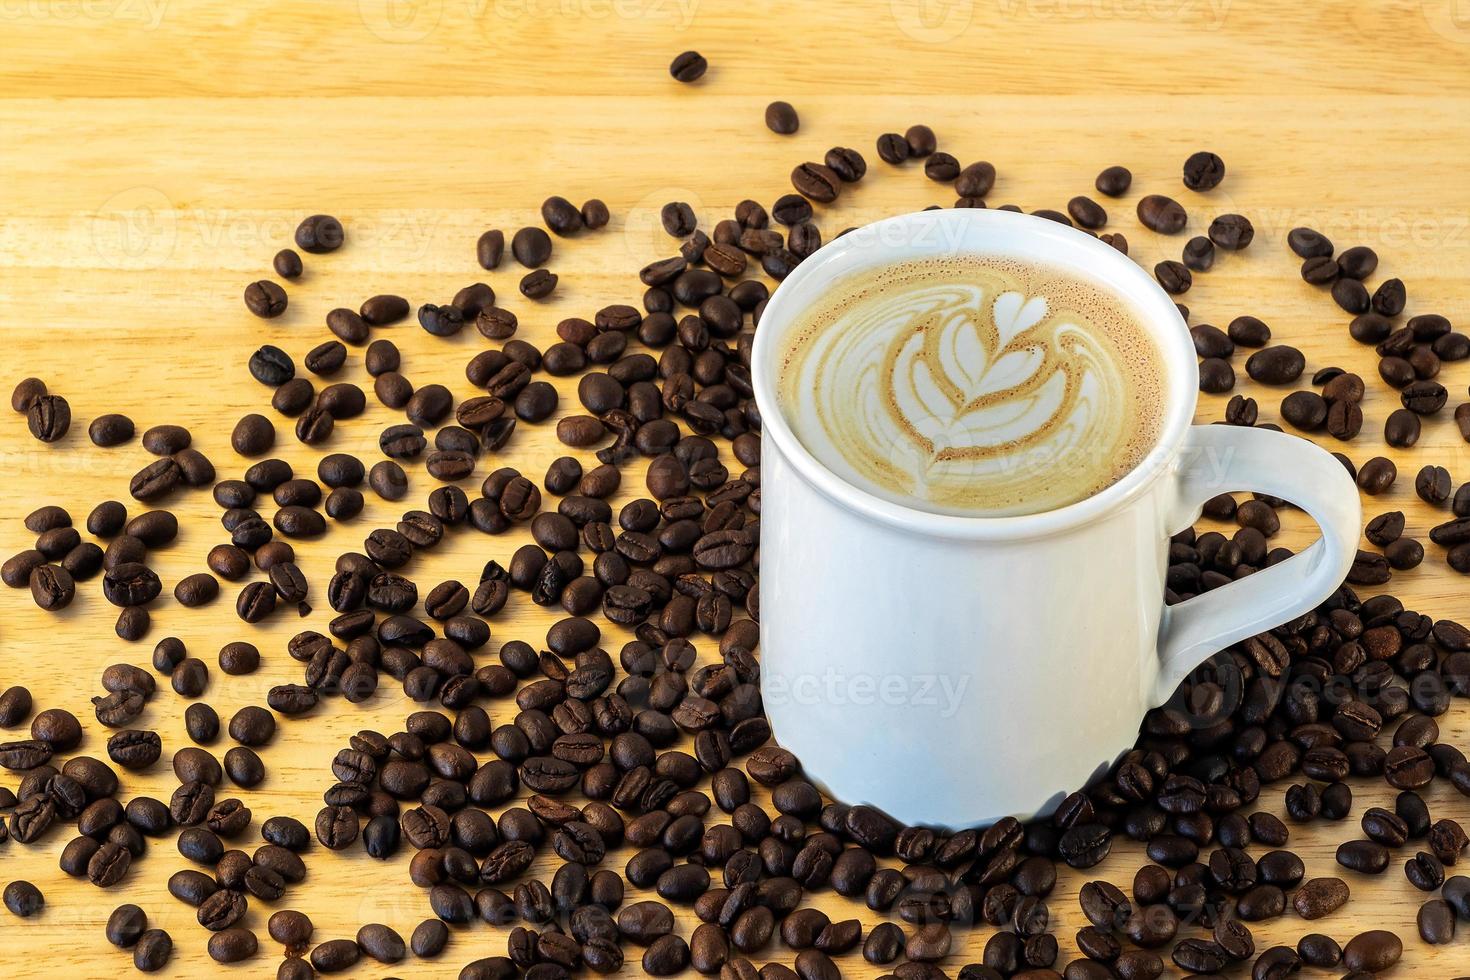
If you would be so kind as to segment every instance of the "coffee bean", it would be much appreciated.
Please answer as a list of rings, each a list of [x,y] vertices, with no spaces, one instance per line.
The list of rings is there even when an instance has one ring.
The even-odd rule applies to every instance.
[[[1254,236],[1254,227],[1247,217],[1239,214],[1229,213],[1216,217],[1211,223],[1207,232],[1209,240],[1217,246],[1229,250],[1240,250],[1249,246]]]
[[[241,962],[254,956],[258,948],[258,941],[254,933],[244,928],[234,927],[217,932],[210,937],[207,946],[210,957],[219,963],[230,963]]]
[[[38,607],[47,611],[58,611],[69,606],[76,594],[75,584],[70,574],[60,565],[40,564],[29,573],[29,585],[33,599]]]
[[[13,391],[11,400],[12,408],[16,413],[23,414],[27,413],[36,400],[47,394],[47,385],[38,378],[29,377],[19,381]]]
[[[1156,264],[1154,268],[1155,278],[1166,292],[1177,295],[1188,291],[1192,285],[1192,276],[1189,269],[1182,263],[1170,259]]]
[[[1161,234],[1175,234],[1184,229],[1187,222],[1187,215],[1183,207],[1175,201],[1162,195],[1152,194],[1142,198],[1137,207],[1137,215],[1140,223],[1151,230]]]
[[[798,193],[809,199],[822,203],[831,203],[839,196],[843,182],[835,172],[823,164],[809,162],[798,165],[791,173],[791,183]],[[782,222],[790,224],[799,224],[801,219],[794,222]],[[788,213],[786,217],[794,217]]]
[[[64,437],[69,430],[71,422],[71,412],[68,401],[60,395],[42,394],[32,400],[26,412],[28,429],[34,437],[43,442],[50,443],[58,441]]]
[[[1343,843],[1338,847],[1336,855],[1338,863],[1351,870],[1376,875],[1386,869],[1389,859],[1389,853],[1383,845],[1375,841],[1367,840],[1355,840]]]
[[[361,950],[373,959],[381,963],[390,964],[401,962],[407,956],[407,946],[399,934],[390,927],[380,924],[369,924],[361,927],[356,936],[356,943]]]
[[[1209,151],[1199,151],[1192,154],[1185,162],[1183,169],[1183,181],[1186,187],[1195,191],[1206,191],[1218,186],[1225,174],[1225,165],[1219,156]]]
[[[866,173],[867,166],[864,158],[860,152],[851,148],[838,146],[829,149],[824,156],[824,164],[835,172],[844,182],[853,183],[861,180]]]
[[[1377,254],[1371,248],[1364,246],[1354,246],[1343,251],[1338,257],[1338,262],[1343,275],[1355,280],[1361,280],[1371,275],[1376,269],[1378,262]]]
[[[1304,259],[1300,272],[1303,281],[1315,285],[1329,285],[1337,279],[1340,271],[1337,261],[1327,256]]]
[[[1253,354],[1247,359],[1246,366],[1247,373],[1252,379],[1265,384],[1290,384],[1299,378],[1305,367],[1305,357],[1295,348],[1283,344],[1265,348]]]
[[[1202,272],[1207,271],[1213,266],[1215,258],[1215,248],[1210,239],[1202,236],[1196,236],[1186,243],[1181,256],[1184,265],[1189,269],[1196,272]]]
[[[287,248],[279,250],[273,258],[272,265],[275,272],[283,278],[290,280],[298,279],[303,271],[303,264],[299,254],[292,249]]]
[[[269,280],[261,280],[250,283],[245,289],[243,296],[245,305],[250,312],[259,317],[268,319],[278,317],[284,313],[288,304],[288,298],[284,289],[278,284]]]
[[[1387,970],[1397,963],[1402,954],[1402,942],[1396,934],[1385,930],[1372,930],[1355,936],[1343,947],[1343,963],[1349,970],[1376,973]]]
[[[109,447],[123,444],[131,440],[135,433],[134,423],[127,416],[116,413],[100,415],[89,424],[88,433],[91,442],[100,447]]]
[[[1344,905],[1349,897],[1349,891],[1347,883],[1337,877],[1313,878],[1305,882],[1296,892],[1293,897],[1293,905],[1299,916],[1305,919],[1312,920],[1326,916]]]
[[[543,222],[555,233],[562,236],[572,235],[581,230],[583,226],[580,210],[564,197],[552,196],[544,200],[541,209]]]
[[[1363,413],[1358,404],[1352,401],[1341,400],[1330,402],[1327,409],[1326,422],[1326,430],[1336,438],[1344,440],[1355,438],[1360,431],[1363,423]]]
[[[550,237],[541,229],[534,227],[524,227],[516,232],[512,239],[512,254],[522,266],[533,269],[543,265],[551,257],[552,245]]]
[[[644,952],[641,962],[643,971],[649,976],[670,976],[683,971],[689,963],[690,953],[688,946],[682,938],[674,934],[658,937]],[[774,131],[781,132],[773,126]]]
[[[1369,541],[1380,547],[1384,547],[1399,539],[1403,532],[1405,522],[1403,513],[1398,510],[1377,515],[1369,521],[1365,531],[1365,535]]]
[[[288,354],[279,348],[271,345],[266,345],[259,348],[249,359],[249,371],[256,380],[268,386],[277,387],[292,379],[294,375],[294,364]]]
[[[1229,361],[1222,358],[1204,358],[1199,365],[1199,390],[1209,393],[1225,393],[1235,386],[1235,373]]]
[[[669,70],[672,77],[678,81],[688,83],[696,81],[704,75],[708,66],[706,59],[696,51],[686,51],[676,55],[671,63]]]
[[[765,113],[765,124],[772,132],[783,135],[789,135],[795,133],[799,127],[799,119],[796,111],[789,102],[779,101],[773,101],[766,106]]]
[[[1102,194],[1113,197],[1119,197],[1126,193],[1131,185],[1132,175],[1127,168],[1120,166],[1110,166],[1101,171],[1095,180],[1095,187]]]
[[[1328,406],[1325,400],[1315,392],[1302,390],[1290,393],[1282,402],[1281,413],[1284,420],[1295,427],[1304,431],[1314,431],[1320,428],[1327,419]]]
[[[957,159],[952,155],[942,151],[936,151],[928,156],[924,165],[925,176],[934,181],[947,183],[957,179],[961,169]]]
[[[1271,336],[1269,327],[1262,321],[1255,317],[1249,316],[1238,316],[1227,326],[1227,335],[1238,346],[1255,348],[1264,347],[1269,341]]]
[[[1403,407],[1419,415],[1427,415],[1437,413],[1447,400],[1447,390],[1437,382],[1424,380],[1411,382],[1402,389],[1400,395]]]
[[[543,299],[554,291],[558,281],[557,275],[544,269],[535,269],[524,276],[521,280],[518,287],[523,296],[532,299]]]
[[[15,880],[6,885],[3,892],[4,905],[12,914],[20,918],[28,918],[38,913],[44,908],[45,900],[40,890],[29,881]]]
[[[1107,213],[1099,204],[1084,196],[1075,196],[1068,202],[1067,211],[1078,226],[1090,229],[1096,229],[1105,225],[1107,221]]]
[[[1288,246],[1300,257],[1304,259],[1333,255],[1334,247],[1329,239],[1312,229],[1304,227],[1298,227],[1290,230],[1288,234]]]
[[[1439,899],[1431,899],[1421,906],[1417,916],[1417,924],[1420,935],[1424,942],[1433,945],[1447,944],[1453,940],[1456,929],[1456,916],[1454,910],[1446,901]]]
[[[1385,421],[1384,434],[1385,443],[1397,448],[1406,448],[1414,445],[1418,440],[1421,430],[1419,415],[1407,409],[1395,409]]]
[[[1357,481],[1360,488],[1370,495],[1378,495],[1388,490],[1396,479],[1397,471],[1392,461],[1384,457],[1374,457],[1360,468]]]
[[[317,214],[304,218],[295,231],[295,242],[297,247],[308,253],[317,254],[329,253],[341,247],[344,241],[344,231],[342,225],[334,216]]]
[[[902,135],[895,133],[886,133],[879,136],[876,142],[876,151],[881,159],[890,164],[896,165],[907,160],[910,154],[909,145]]]
[[[1421,468],[1415,479],[1415,491],[1420,498],[1432,506],[1441,506],[1450,498],[1451,480],[1448,470],[1441,466],[1427,465]]]
[[[133,960],[135,968],[141,972],[150,973],[159,971],[166,965],[172,954],[172,942],[168,933],[161,929],[149,929],[142,934],[133,948]]]
[[[125,904],[117,907],[110,915],[105,927],[105,936],[110,943],[120,948],[133,948],[147,930],[147,916],[141,908],[132,904]]]
[[[406,495],[408,487],[407,476],[400,465],[391,460],[381,460],[373,466],[368,475],[368,484],[381,498],[388,500],[397,500]]]

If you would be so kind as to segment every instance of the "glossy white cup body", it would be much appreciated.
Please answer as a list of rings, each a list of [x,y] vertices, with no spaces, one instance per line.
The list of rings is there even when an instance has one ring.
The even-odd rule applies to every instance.
[[[1193,343],[1171,299],[1131,260],[1095,239],[1051,221],[1007,212],[956,209],[901,216],[849,233],[806,260],[775,292],[762,316],[753,351],[753,383],[763,422],[760,610],[763,699],[778,742],[799,755],[808,776],[842,802],[872,804],[905,823],[957,827],[1049,813],[1064,794],[1082,787],[1134,744],[1141,719],[1207,656],[1314,607],[1340,584],[1354,555],[1361,515],[1356,488],[1337,460],[1307,441],[1268,431],[1222,426],[1191,427],[1198,382]],[[995,254],[1047,262],[1105,284],[1128,299],[1155,337],[1167,370],[1160,443],[1142,464],[1107,490],[1075,504],[1037,515],[991,518],[956,517],[901,506],[864,492],[824,468],[795,438],[776,393],[784,332],[843,275],[928,254]],[[1168,537],[1197,518],[1203,501],[1223,491],[1256,490],[1287,498],[1306,508],[1323,530],[1323,538],[1292,559],[1172,608],[1163,606]]]

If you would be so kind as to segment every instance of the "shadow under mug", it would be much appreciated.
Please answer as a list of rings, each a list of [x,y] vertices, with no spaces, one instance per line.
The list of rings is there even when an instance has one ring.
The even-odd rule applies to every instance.
[[[1046,219],[995,210],[950,209],[899,216],[848,233],[807,258],[775,291],[762,316],[753,349],[753,383],[763,425],[760,606],[762,695],[777,741],[800,757],[806,776],[842,802],[871,804],[905,823],[955,828],[985,824],[1005,816],[1047,816],[1066,793],[1082,788],[1134,745],[1142,718],[1208,656],[1312,609],[1341,585],[1356,552],[1362,510],[1354,481],[1334,456],[1305,440],[1264,429],[1192,425],[1199,374],[1191,339],[1173,301],[1135,262],[1096,239]],[[838,279],[856,271],[928,256],[967,253],[997,255],[1047,264],[1100,284],[1126,299],[1160,349],[1167,379],[1160,440],[1144,461],[1115,484],[1080,502],[1031,516],[971,517],[938,514],[881,499],[840,479],[803,448],[783,415],[776,389],[784,336]],[[1169,536],[1197,520],[1205,500],[1226,491],[1258,491],[1302,506],[1321,529],[1321,539],[1287,560],[1173,606],[1163,604]]]

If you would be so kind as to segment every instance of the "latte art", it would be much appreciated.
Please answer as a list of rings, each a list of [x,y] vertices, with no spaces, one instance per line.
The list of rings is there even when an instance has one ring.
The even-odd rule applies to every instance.
[[[829,298],[792,328],[777,394],[800,440],[825,465],[868,492],[932,510],[969,515],[1034,514],[1080,500],[1110,485],[1138,464],[1157,439],[1162,413],[1162,359],[1143,326],[1118,296],[1059,270],[985,256],[957,256],[889,266],[837,282]]]

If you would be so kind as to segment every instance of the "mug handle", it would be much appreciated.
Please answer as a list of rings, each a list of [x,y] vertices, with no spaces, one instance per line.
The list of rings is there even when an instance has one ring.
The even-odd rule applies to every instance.
[[[1163,704],[1188,674],[1208,657],[1231,644],[1273,628],[1315,607],[1341,584],[1355,559],[1361,524],[1361,503],[1355,482],[1335,456],[1307,440],[1266,429],[1217,424],[1191,427],[1181,456],[1176,506],[1169,526],[1182,529],[1198,518],[1206,501],[1224,491],[1252,490],[1287,499],[1307,512],[1319,526],[1321,537],[1301,552],[1273,566],[1164,609],[1157,645],[1161,666],[1151,705]]]

